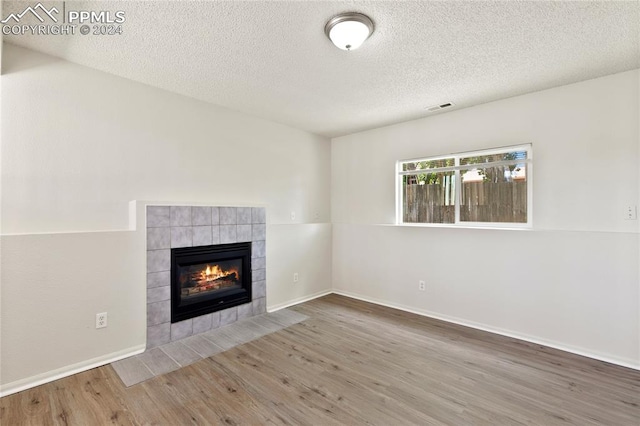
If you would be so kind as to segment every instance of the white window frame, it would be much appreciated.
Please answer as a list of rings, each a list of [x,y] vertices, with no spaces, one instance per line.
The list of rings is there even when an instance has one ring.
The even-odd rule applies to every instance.
[[[489,149],[463,152],[396,161],[396,224],[408,226],[443,227],[482,228],[523,229],[529,229],[533,227],[533,153],[532,144],[523,144]],[[461,192],[459,184],[461,180],[461,171],[475,169],[478,165],[460,165],[460,159],[465,157],[491,155],[515,151],[527,151],[527,160],[509,160],[505,162],[483,163],[488,166],[492,165],[519,164],[526,163],[527,199],[527,223],[503,222],[469,222],[460,220],[460,214]],[[406,172],[402,170],[403,164],[412,162],[433,161],[454,158],[454,166],[429,169],[427,170],[440,172],[455,171],[454,179],[455,217],[454,223],[428,223],[404,222],[403,176],[424,173],[425,169],[419,172],[411,171]]]

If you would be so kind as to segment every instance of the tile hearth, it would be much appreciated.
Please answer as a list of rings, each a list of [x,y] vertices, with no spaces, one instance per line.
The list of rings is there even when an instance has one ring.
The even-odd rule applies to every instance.
[[[241,320],[226,326],[147,350],[142,354],[115,362],[111,364],[114,369],[126,387],[131,386],[160,375],[165,374],[206,358],[267,335],[284,329],[307,319],[309,317],[292,310],[284,309],[276,312],[264,314],[250,318]]]

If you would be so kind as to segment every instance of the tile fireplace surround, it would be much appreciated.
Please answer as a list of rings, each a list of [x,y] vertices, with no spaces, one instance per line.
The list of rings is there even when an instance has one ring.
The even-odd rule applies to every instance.
[[[147,268],[147,350],[157,346],[211,330],[255,315],[259,315],[266,312],[266,216],[265,209],[261,207],[180,206],[147,206],[146,212]],[[252,242],[252,302],[172,324],[170,320],[171,316],[170,286],[171,248],[188,247],[233,243],[238,242]]]

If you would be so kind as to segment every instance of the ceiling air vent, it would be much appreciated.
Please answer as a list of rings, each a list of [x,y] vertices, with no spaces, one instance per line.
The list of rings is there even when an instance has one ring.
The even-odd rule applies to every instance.
[[[446,103],[442,104],[428,107],[426,109],[427,111],[432,112],[438,111],[442,109],[448,108],[454,105],[452,104],[454,103]]]

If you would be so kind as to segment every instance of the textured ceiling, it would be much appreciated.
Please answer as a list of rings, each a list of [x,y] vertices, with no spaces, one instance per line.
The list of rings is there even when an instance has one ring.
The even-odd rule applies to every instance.
[[[208,1],[66,2],[66,10],[125,10],[127,19],[121,36],[4,36],[5,41],[167,90],[327,136],[341,135],[425,116],[427,106],[449,102],[460,108],[640,67],[640,2],[570,2],[292,1]],[[357,11],[369,15],[377,26],[373,35],[358,51],[346,52],[333,47],[323,33],[326,20],[342,11]],[[2,13],[19,12],[36,1],[5,2]],[[46,5],[62,4],[42,1]]]

